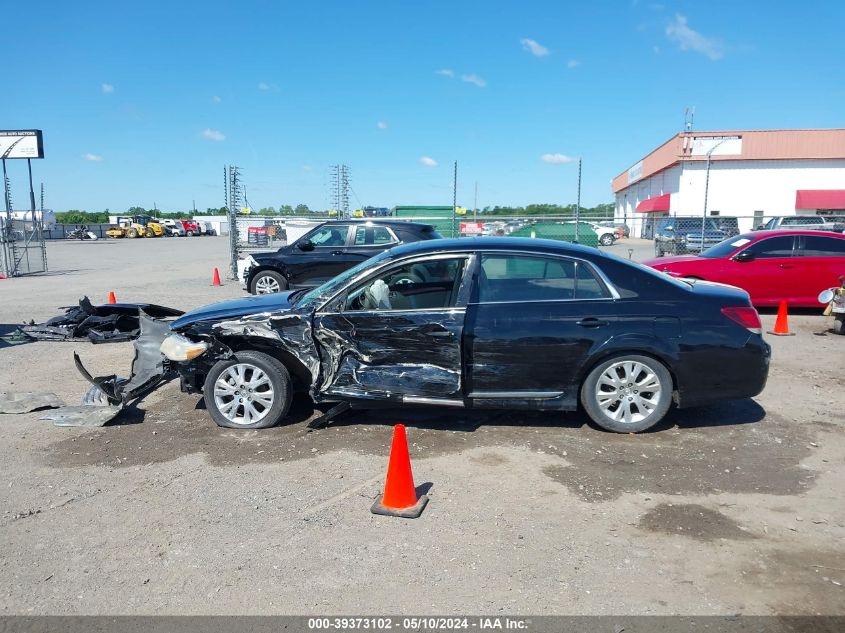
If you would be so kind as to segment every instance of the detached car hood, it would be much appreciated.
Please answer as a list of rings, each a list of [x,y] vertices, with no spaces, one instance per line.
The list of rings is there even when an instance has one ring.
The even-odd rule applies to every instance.
[[[251,296],[209,305],[187,313],[172,323],[171,330],[178,330],[199,322],[235,319],[249,315],[291,308],[289,297],[295,291],[286,291],[278,293]]]

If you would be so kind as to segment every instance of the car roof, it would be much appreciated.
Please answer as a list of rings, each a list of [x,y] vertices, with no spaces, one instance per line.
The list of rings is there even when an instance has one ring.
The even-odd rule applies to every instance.
[[[392,226],[409,227],[422,227],[434,228],[432,224],[415,222],[408,220],[403,220],[376,218],[352,218],[346,219],[327,220],[321,223],[321,225],[331,225],[348,224],[352,223],[357,224],[375,224]]]
[[[540,253],[548,253],[570,255],[580,255],[601,256],[606,254],[595,248],[556,240],[513,237],[480,236],[476,237],[439,239],[416,242],[395,247],[390,252],[392,257],[398,257],[417,254],[445,252],[472,252],[482,250],[515,251],[530,251]]]
[[[774,229],[772,230],[761,230],[748,232],[736,237],[745,237],[757,239],[774,236],[795,235],[803,235],[816,236],[820,235],[828,237],[845,238],[845,234],[830,231],[826,231],[807,229]]]

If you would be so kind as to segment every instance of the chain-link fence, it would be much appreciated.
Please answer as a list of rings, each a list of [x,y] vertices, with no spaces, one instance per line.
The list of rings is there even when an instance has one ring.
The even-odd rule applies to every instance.
[[[697,216],[674,214],[648,214],[647,218],[636,218],[630,231],[644,238],[654,240],[654,256],[698,254],[707,249],[735,236],[757,230],[784,230],[793,229],[831,231],[839,233],[845,232],[845,215],[823,214],[814,214],[768,217],[761,214],[738,216],[719,215]]]
[[[0,274],[9,277],[43,272],[47,272],[47,261],[43,235],[39,222],[20,220],[11,220],[5,217],[0,219],[0,270]]]

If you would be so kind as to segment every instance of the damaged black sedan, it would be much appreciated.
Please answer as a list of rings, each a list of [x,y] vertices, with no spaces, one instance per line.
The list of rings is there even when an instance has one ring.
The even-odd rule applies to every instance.
[[[284,420],[295,390],[307,391],[317,403],[347,403],[358,406],[434,405],[478,409],[575,410],[580,404],[594,422],[610,431],[633,432],[649,429],[663,418],[674,401],[679,408],[754,396],[765,387],[771,350],[762,338],[759,318],[744,291],[723,285],[679,281],[595,249],[544,240],[477,238],[423,242],[397,247],[356,266],[317,288],[234,300],[193,311],[174,321],[160,347],[167,370],[179,372],[183,391],[204,394],[206,407],[216,423],[227,428],[267,428]]]

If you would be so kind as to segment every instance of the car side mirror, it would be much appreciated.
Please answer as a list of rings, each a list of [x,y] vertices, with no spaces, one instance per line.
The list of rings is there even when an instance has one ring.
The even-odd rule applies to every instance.
[[[751,251],[746,250],[737,254],[733,259],[738,262],[747,262],[755,260],[755,256]]]
[[[308,239],[297,242],[297,248],[302,251],[306,252],[314,250],[314,244]]]

